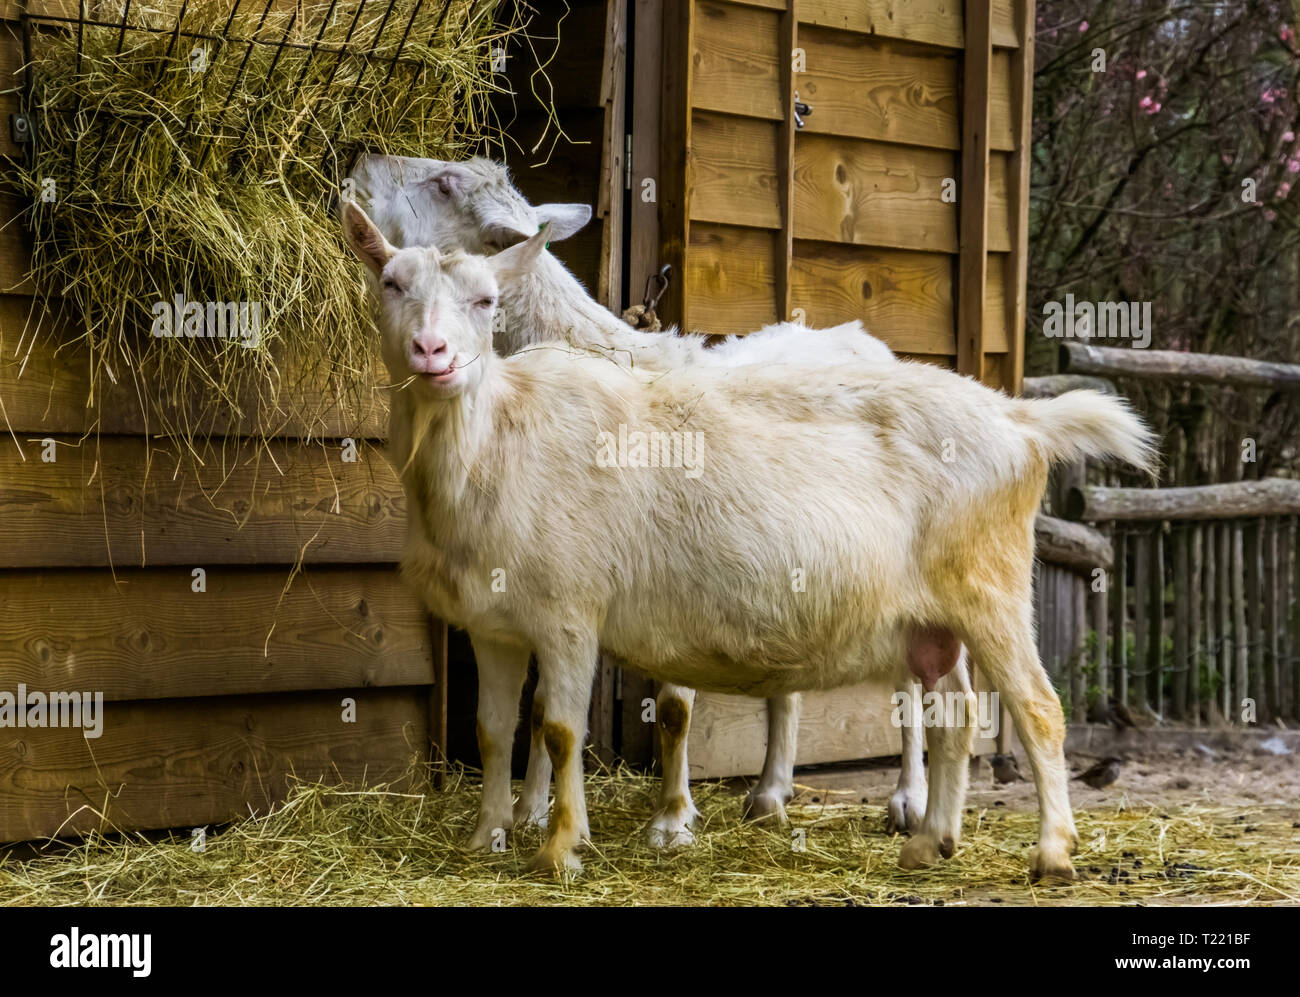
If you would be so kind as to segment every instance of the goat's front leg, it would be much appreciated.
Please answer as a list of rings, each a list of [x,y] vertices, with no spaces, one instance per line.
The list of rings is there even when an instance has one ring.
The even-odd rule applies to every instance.
[[[530,871],[561,872],[579,872],[582,866],[577,851],[589,834],[583,783],[583,746],[586,734],[588,713],[597,660],[596,636],[594,630],[586,633],[567,633],[552,646],[538,648],[539,677],[546,690],[542,722],[542,737],[554,770],[555,782],[555,803],[550,818],[547,840],[529,864]]]
[[[798,729],[801,700],[797,693],[771,697],[767,701],[768,734],[764,766],[758,783],[750,790],[744,802],[743,817],[749,820],[760,820],[774,818],[782,824],[787,820],[785,805],[793,797],[793,771],[797,751]]]
[[[897,787],[889,802],[887,827],[890,832],[913,833],[919,829],[926,811],[927,786],[924,762],[924,726],[909,715],[908,721],[901,729],[901,769]],[[906,696],[905,704],[920,703],[923,693],[922,685],[908,674],[896,682],[896,690]]]
[[[659,848],[675,848],[687,846],[694,842],[692,826],[698,814],[690,794],[687,743],[693,703],[696,695],[694,690],[670,683],[662,683],[657,696],[656,711],[660,740],[662,775],[659,805],[646,830],[647,840],[651,846]]]
[[[543,724],[546,695],[545,685],[540,679],[534,693],[530,719],[530,748],[523,790],[514,807],[514,819],[516,826],[532,823],[545,828],[548,819],[551,764],[543,739]]]
[[[510,778],[511,758],[514,733],[517,725],[520,698],[529,658],[528,648],[500,643],[471,633],[479,679],[477,734],[483,772],[483,787],[478,821],[468,843],[471,849],[490,849],[513,825]]]

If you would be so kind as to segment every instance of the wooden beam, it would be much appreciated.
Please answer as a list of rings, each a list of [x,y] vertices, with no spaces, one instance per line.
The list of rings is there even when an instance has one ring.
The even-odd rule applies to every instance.
[[[661,134],[659,144],[659,222],[661,246],[660,259],[673,268],[673,278],[659,305],[658,313],[665,326],[674,323],[687,330],[693,328],[686,285],[690,226],[690,199],[692,142],[691,101],[694,34],[693,0],[663,0]]]
[[[628,219],[629,239],[629,304],[639,304],[645,291],[647,277],[659,270],[661,254],[659,220],[661,85],[663,32],[663,0],[635,0],[633,15],[633,45],[632,49],[633,73],[630,112],[632,187]],[[673,279],[680,282],[682,276],[679,272]],[[646,200],[653,188],[653,199]]]
[[[1110,540],[1101,532],[1077,523],[1039,514],[1035,521],[1035,535],[1037,556],[1043,560],[1087,573],[1098,567],[1109,570],[1113,563],[1113,549]]]
[[[963,65],[961,177],[959,200],[958,306],[957,313],[957,370],[983,382],[985,375],[984,306],[987,290],[988,215],[989,185],[989,135],[992,52],[991,31],[991,9],[989,3],[966,3],[965,8],[965,45]]]
[[[1029,254],[1029,201],[1032,152],[1032,124],[1034,53],[1035,0],[1018,0],[1016,13],[1022,45],[1012,53],[1011,77],[1013,126],[1015,146],[1008,168],[1008,198],[1011,221],[1012,249],[1004,264],[1006,269],[1004,298],[1008,325],[1008,387],[1013,393],[1018,390],[1023,379],[1025,352],[1025,331],[1027,311],[1027,269]]]
[[[604,109],[604,134],[600,189],[597,210],[603,222],[601,256],[597,296],[599,301],[616,314],[622,313],[625,166],[626,148],[626,68],[627,0],[608,0],[600,98]]]
[[[1089,486],[1071,489],[1066,500],[1065,514],[1068,519],[1093,522],[1112,521],[1155,521],[1201,519],[1227,519],[1300,513],[1300,480],[1275,478],[1253,481],[1242,481],[1216,485],[1154,489]]]
[[[1282,391],[1300,391],[1300,365],[1257,360],[1241,357],[1169,351],[1100,347],[1082,343],[1065,343],[1060,346],[1059,368],[1062,373],[1091,374],[1109,377],[1131,377],[1197,383],[1264,388]]]
[[[794,218],[795,134],[794,93],[797,87],[793,66],[793,58],[798,42],[797,0],[788,0],[786,9],[780,17],[778,56],[780,60],[780,93],[785,105],[783,119],[778,129],[778,154],[777,175],[780,192],[780,227],[776,252],[775,310],[778,321],[790,321],[792,314],[791,272],[793,255]]]
[[[1113,383],[1105,378],[1082,375],[1062,375],[1023,378],[1021,395],[1027,398],[1053,398],[1072,390],[1087,389],[1113,395],[1118,393]]]

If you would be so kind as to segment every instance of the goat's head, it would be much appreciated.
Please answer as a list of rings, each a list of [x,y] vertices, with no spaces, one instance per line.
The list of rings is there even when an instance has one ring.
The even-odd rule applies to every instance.
[[[492,328],[498,297],[498,277],[509,282],[531,269],[545,246],[546,230],[489,258],[454,250],[445,254],[433,247],[395,248],[359,206],[346,204],[342,215],[347,243],[367,269],[382,341],[382,355],[394,385],[412,389],[425,399],[452,398],[478,385],[492,354]]]
[[[350,175],[358,202],[364,206],[386,237],[399,247],[432,246],[475,253],[493,253],[523,241],[547,224],[549,241],[558,241],[578,231],[591,217],[591,207],[583,204],[556,204],[530,205],[513,185],[505,166],[480,156],[458,163],[422,158],[366,155],[359,158]]]

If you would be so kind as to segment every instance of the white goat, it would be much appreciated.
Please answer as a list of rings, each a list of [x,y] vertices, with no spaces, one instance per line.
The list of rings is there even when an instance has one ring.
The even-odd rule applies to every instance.
[[[543,340],[562,338],[576,346],[606,351],[614,360],[662,370],[695,362],[719,366],[800,361],[834,363],[856,360],[893,364],[894,354],[855,321],[820,332],[795,323],[780,323],[743,337],[731,337],[707,350],[704,337],[634,331],[590,298],[577,280],[550,253],[543,254],[535,271],[502,294],[494,338],[496,352],[509,355]],[[514,186],[504,165],[480,157],[460,163],[402,157],[362,156],[350,174],[355,197],[389,241],[399,247],[428,246],[478,253],[496,252],[536,233],[545,224],[547,242],[559,241],[578,231],[592,216],[584,204],[530,204]],[[690,794],[686,742],[695,692],[668,683],[659,688],[657,707],[664,773],[659,805],[646,830],[651,843],[657,847],[689,844],[696,811]],[[799,713],[799,696],[790,694],[767,700],[768,735],[763,774],[745,799],[746,817],[785,819],[784,804],[792,796]],[[923,815],[926,789],[921,728],[904,726],[900,782],[889,803],[890,826],[915,831]],[[539,725],[534,724],[526,782],[515,812],[516,823],[546,820],[550,771]],[[920,687],[908,681],[905,691],[919,699]]]
[[[1034,875],[1073,878],[1069,854],[1077,841],[1069,804],[1061,706],[1036,654],[1032,616],[1033,524],[1051,462],[1111,454],[1146,468],[1152,460],[1150,433],[1121,400],[1085,390],[1042,401],[1011,398],[927,364],[843,364],[834,371],[803,365],[645,372],[555,343],[501,359],[490,348],[499,286],[512,287],[537,267],[545,237],[539,234],[490,258],[392,247],[357,206],[346,205],[343,218],[348,242],[373,277],[384,359],[394,384],[391,436],[411,511],[403,572],[434,613],[470,631],[480,668],[479,731],[485,771],[476,841],[510,825],[509,748],[530,651],[547,690],[540,726],[555,771],[556,802],[536,869],[579,869],[578,848],[589,835],[580,752],[599,647],[653,677],[698,688],[760,696],[845,685],[905,667],[933,690],[961,689],[963,642],[1002,695],[1034,771],[1040,803],[1040,836],[1029,862]],[[972,727],[964,722],[926,727],[932,769],[925,821],[900,852],[900,865],[912,869],[951,855],[959,839]],[[703,434],[708,452],[696,475],[674,467],[604,466],[608,440],[631,427]],[[807,584],[797,593],[789,580],[792,569],[803,568]]]

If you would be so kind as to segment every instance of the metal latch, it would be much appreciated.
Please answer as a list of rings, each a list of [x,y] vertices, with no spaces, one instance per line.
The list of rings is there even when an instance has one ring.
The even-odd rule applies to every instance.
[[[800,101],[798,91],[794,91],[794,117],[796,129],[801,129],[805,126],[804,117],[810,116],[813,111],[813,107],[805,102]]]
[[[31,135],[30,121],[26,115],[18,113],[10,114],[10,123],[11,139],[14,144],[25,144],[30,141]]]

